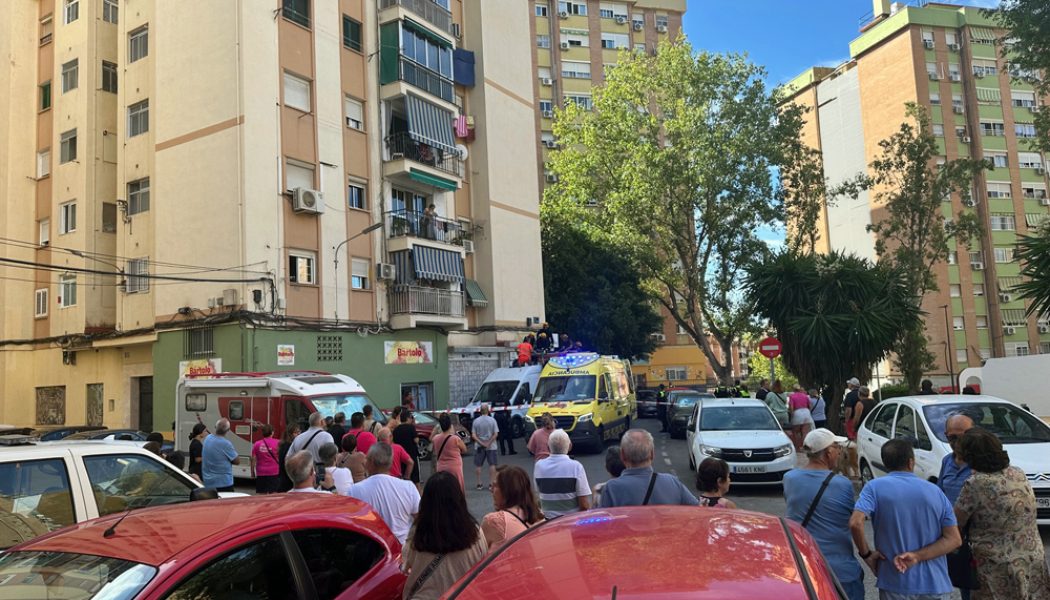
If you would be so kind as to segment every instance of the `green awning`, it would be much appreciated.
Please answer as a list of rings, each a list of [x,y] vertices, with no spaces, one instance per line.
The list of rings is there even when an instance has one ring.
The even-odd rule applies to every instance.
[[[456,190],[458,186],[456,182],[433,175],[424,172],[414,168],[410,168],[409,176],[414,180],[443,190],[452,191]]]
[[[469,278],[464,280],[469,304],[472,306],[480,308],[488,306],[488,300],[477,281]]]
[[[447,39],[432,31],[425,26],[411,19],[406,18],[405,21],[406,25],[415,32],[425,37],[439,46],[451,49],[452,45]]]

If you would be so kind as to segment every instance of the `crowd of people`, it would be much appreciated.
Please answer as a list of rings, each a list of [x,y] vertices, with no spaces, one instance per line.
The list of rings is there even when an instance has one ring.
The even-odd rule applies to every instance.
[[[582,341],[573,339],[566,333],[554,333],[548,323],[543,323],[540,330],[536,334],[531,333],[523,337],[522,341],[515,348],[517,356],[512,366],[517,367],[539,364],[547,357],[554,354],[573,352],[583,352],[587,350]]]

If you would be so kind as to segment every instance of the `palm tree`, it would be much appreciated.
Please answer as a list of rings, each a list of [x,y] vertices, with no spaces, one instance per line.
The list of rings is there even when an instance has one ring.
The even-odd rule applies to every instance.
[[[1036,230],[1034,235],[1021,236],[1017,242],[1015,256],[1022,264],[1021,275],[1025,277],[1025,281],[1014,288],[1022,297],[1031,301],[1027,310],[1027,315],[1038,314],[1050,314],[1050,221],[1044,221],[1042,225]]]
[[[888,266],[876,265],[855,255],[835,252],[826,255],[802,254],[785,251],[749,266],[745,288],[759,315],[767,319],[783,345],[783,355],[786,366],[804,385],[824,388],[826,400],[840,398],[848,378],[855,376],[863,380],[870,377],[871,366],[886,357],[922,316],[917,302],[909,295],[901,272]],[[831,400],[828,404],[828,422],[837,428],[839,403]]]

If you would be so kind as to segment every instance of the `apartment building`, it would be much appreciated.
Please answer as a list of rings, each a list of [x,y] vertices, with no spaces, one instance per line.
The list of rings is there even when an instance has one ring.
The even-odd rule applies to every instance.
[[[175,380],[186,372],[294,370],[342,371],[358,379],[381,406],[393,405],[408,391],[422,408],[446,407],[457,368],[500,359],[500,346],[543,317],[533,74],[519,59],[533,45],[528,4],[523,0],[283,0],[187,4],[153,0],[14,0],[0,29],[0,45],[13,66],[0,75],[10,94],[0,100],[0,278],[0,305],[5,315],[0,336],[0,422],[36,425],[83,422],[171,431]]]
[[[879,141],[891,136],[905,119],[905,103],[916,102],[930,111],[942,162],[962,157],[984,157],[996,167],[978,176],[971,191],[943,199],[946,220],[961,211],[975,211],[984,225],[984,235],[970,245],[956,244],[947,263],[936,266],[939,291],[923,299],[929,348],[937,357],[934,378],[947,385],[949,376],[990,357],[1050,353],[1050,314],[1025,318],[1025,302],[1012,290],[1020,281],[1020,266],[1014,258],[1016,236],[1026,234],[1047,218],[1050,204],[1047,193],[1046,158],[1032,147],[1034,114],[1048,99],[1037,97],[1032,85],[1042,74],[1025,72],[1009,61],[1009,38],[977,9],[944,3],[892,3],[875,0],[874,10],[850,46],[850,60],[836,68],[811,68],[788,84],[795,101],[812,109],[803,138],[822,153],[826,175],[835,184],[863,170],[880,154]],[[856,199],[842,198],[824,209],[820,224],[821,250],[844,249],[874,260],[874,237],[864,228],[881,216],[870,195],[865,193]]]

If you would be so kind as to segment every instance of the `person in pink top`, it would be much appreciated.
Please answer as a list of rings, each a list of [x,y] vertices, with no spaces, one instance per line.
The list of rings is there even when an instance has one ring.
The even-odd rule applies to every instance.
[[[390,475],[397,478],[410,479],[412,471],[415,467],[415,462],[404,448],[400,445],[392,442],[392,432],[385,428],[379,431],[378,440],[376,443],[381,443],[390,446],[392,450],[392,462],[390,471]]]
[[[555,428],[555,421],[553,417],[550,413],[544,413],[539,420],[540,427],[534,431],[527,444],[527,449],[533,454],[535,462],[550,456],[548,441],[551,433]]]
[[[278,440],[273,437],[273,427],[266,423],[261,429],[262,438],[254,443],[250,461],[251,473],[256,482],[256,493],[261,495],[279,492],[279,461]]]
[[[356,439],[356,449],[366,455],[371,446],[376,443],[377,439],[375,435],[363,429],[365,419],[363,412],[354,412],[351,417],[351,428],[344,434],[344,438],[348,435],[354,435]]]
[[[497,469],[497,474],[492,486],[492,494],[495,511],[486,515],[483,519],[481,529],[491,552],[507,540],[514,537],[544,519],[530,478],[524,469],[518,466],[500,465]]]
[[[814,422],[812,417],[810,397],[801,386],[795,385],[793,393],[788,397],[789,420],[791,427],[790,435],[797,450],[801,450],[803,441],[808,433],[814,426]]]
[[[431,445],[435,462],[435,472],[447,471],[457,478],[461,486],[465,491],[462,455],[467,452],[467,448],[463,440],[455,433],[450,416],[442,413],[438,418],[440,433],[431,438]]]

